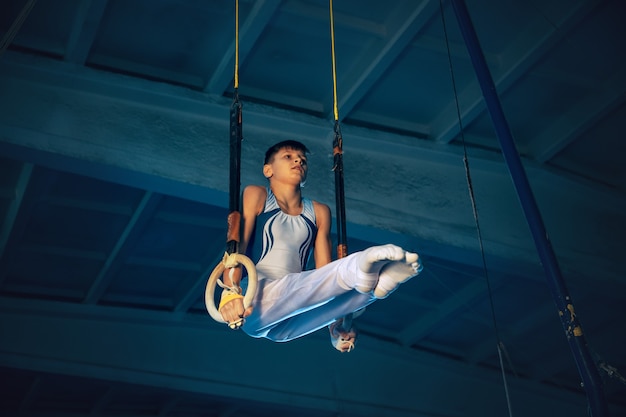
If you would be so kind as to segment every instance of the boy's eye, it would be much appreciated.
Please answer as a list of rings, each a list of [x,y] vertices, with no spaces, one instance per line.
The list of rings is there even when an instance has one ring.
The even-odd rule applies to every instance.
[[[305,165],[307,164],[307,160],[302,156],[298,155],[286,154],[284,154],[284,158],[289,160],[295,158],[301,159],[300,160],[303,165]]]

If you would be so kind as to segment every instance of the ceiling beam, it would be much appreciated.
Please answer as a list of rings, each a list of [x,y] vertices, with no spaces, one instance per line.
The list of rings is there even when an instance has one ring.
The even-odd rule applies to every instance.
[[[108,0],[84,0],[79,3],[67,43],[65,50],[64,61],[71,62],[80,65],[84,65],[87,60],[90,51],[95,39],[108,2]]]
[[[567,108],[569,109],[546,128],[542,130],[541,134],[530,140],[528,152],[530,157],[534,160],[545,163],[557,155],[594,126],[599,121],[612,112],[626,101],[626,79],[622,76],[626,72],[626,68],[615,69],[615,76],[593,87],[593,92],[580,102]]]
[[[110,386],[103,394],[98,397],[91,408],[90,413],[89,411],[89,416],[98,416],[102,415],[102,411],[104,410],[114,397],[118,391],[115,386]]]
[[[4,247],[2,254],[3,259],[9,259],[16,256],[18,249],[13,245],[8,245],[8,241],[12,239],[19,239],[25,231],[29,219],[36,207],[38,199],[47,197],[57,178],[56,173],[52,172],[46,173],[49,175],[42,175],[41,171],[27,164],[22,167],[16,190],[21,193],[18,197],[20,202],[19,205],[8,209],[19,210],[12,214],[6,219],[14,218],[8,231],[8,239]],[[0,265],[0,287],[7,284],[5,282],[10,272],[8,266],[10,262],[2,262]]]
[[[20,30],[23,24],[26,20],[33,8],[36,3],[36,0],[26,0],[17,16],[15,16],[10,26],[6,32],[0,40],[0,58],[7,49],[13,42],[17,34]]]
[[[21,414],[26,415],[30,414],[32,406],[36,402],[36,398],[40,392],[41,382],[42,384],[42,378],[38,376],[29,384],[29,387],[21,402],[20,403],[19,410]]]
[[[537,17],[508,47],[501,55],[498,66],[492,65],[491,71],[498,94],[502,96],[522,77],[534,66],[568,34],[572,28],[581,23],[589,14],[592,9],[598,7],[598,2],[580,1],[576,6],[561,9],[563,13],[560,21],[553,23],[546,20],[544,16]],[[461,121],[463,126],[469,126],[485,109],[484,99],[476,81],[463,88],[458,97],[458,101],[461,105]],[[436,141],[440,143],[449,143],[459,134],[460,126],[456,110],[456,101],[452,101],[441,113],[441,116],[434,122],[432,131]]]
[[[140,201],[135,208],[132,215],[117,240],[92,283],[83,300],[83,303],[92,304],[97,303],[99,298],[106,290],[115,275],[115,271],[120,267],[123,261],[120,256],[132,235],[142,228],[143,224],[151,218],[158,205],[161,200],[161,195],[146,191]]]
[[[450,296],[444,303],[438,305],[428,313],[422,315],[411,323],[399,333],[398,338],[403,346],[410,346],[419,343],[420,339],[426,336],[443,321],[454,320],[454,317],[463,310],[467,309],[467,305],[473,300],[479,297],[483,297],[487,289],[486,284],[484,280],[479,280],[470,283]]]
[[[339,117],[341,121],[346,118],[388,69],[395,64],[405,50],[438,10],[438,0],[423,0],[417,5],[413,2],[407,2],[394,9],[385,23],[386,27],[390,33],[382,45],[368,48],[366,55],[361,58],[362,65],[353,65],[352,67],[358,69],[358,73],[354,72],[350,74],[339,74],[338,78],[348,81],[342,83],[342,92],[338,99]],[[334,121],[334,115],[329,113],[328,118]],[[341,20],[336,20],[337,24],[341,26]]]
[[[15,158],[92,177],[223,207],[227,204],[227,185],[223,178],[227,169],[227,112],[229,100],[181,88],[73,66],[60,62],[8,52],[0,63],[0,84],[7,93],[0,100],[6,111],[0,114],[0,151]],[[420,240],[446,242],[455,247],[475,248],[475,227],[468,204],[461,151],[457,148],[344,124],[343,133],[352,137],[353,149],[345,149],[348,217],[352,223],[376,228],[388,230]],[[249,103],[245,110],[246,131],[255,141],[244,141],[244,165],[252,166],[260,160],[266,147],[283,138],[300,137],[312,151],[311,166],[323,167],[307,184],[307,194],[318,201],[332,203],[334,197],[328,185],[333,173],[324,169],[332,130],[327,120],[295,112]],[[489,247],[496,255],[526,260],[533,251],[520,210],[503,162],[493,153],[472,149],[472,167],[477,196],[491,223],[501,230],[506,242],[493,242]],[[527,168],[529,179],[535,184],[537,199],[552,211],[560,207],[575,208],[581,218],[598,218],[594,213],[603,210],[613,211],[625,204],[621,196],[597,185],[578,182],[529,164]],[[242,173],[242,183],[263,183],[264,179],[258,170]],[[367,182],[360,180],[384,169],[385,181]],[[494,213],[492,209],[505,203],[513,209]],[[405,219],[422,219],[419,227],[411,227]],[[599,261],[587,260],[588,265],[606,262],[604,257]],[[601,239],[594,233],[585,234],[587,247],[589,236]],[[21,101],[11,102],[7,97],[21,97]],[[582,192],[594,195],[582,201]],[[562,190],[557,201],[553,189]]]
[[[0,298],[0,365],[32,370],[172,389],[183,392],[217,395],[236,402],[249,400],[271,405],[292,404],[319,412],[336,413],[346,406],[357,415],[376,417],[382,414],[391,417],[439,416],[452,417],[480,413],[486,402],[495,408],[505,409],[504,397],[494,397],[493,393],[502,390],[498,370],[481,369],[431,354],[407,349],[365,337],[359,347],[369,360],[367,366],[363,366],[361,354],[339,355],[329,346],[326,334],[314,335],[283,344],[254,339],[215,324],[208,316],[183,315],[166,312],[81,304]],[[538,387],[519,379],[510,383],[522,410],[533,415],[532,410],[558,410],[553,416],[568,416],[584,407],[584,396],[549,386]],[[454,391],[458,402],[464,404],[465,415],[457,410],[455,404],[442,403],[437,386]],[[277,380],[268,378],[269,373],[281,375]]]
[[[186,291],[182,292],[175,301],[172,311],[182,313],[187,312],[197,301],[200,294],[204,294],[207,282],[211,274],[218,264],[219,265],[223,260],[223,253],[217,250],[214,246],[218,245],[216,242],[211,248],[211,252],[215,253],[219,253],[219,256],[209,263],[207,268],[198,274],[194,281],[191,282]],[[224,246],[222,241],[219,245]]]
[[[546,318],[552,315],[556,329],[560,330],[558,326],[558,318],[556,305],[552,302],[548,302],[538,305],[534,302],[531,310],[530,308],[522,319],[514,323],[510,324],[505,328],[501,326],[499,328],[501,342],[505,345],[512,345],[517,340],[524,337],[528,337],[528,333],[532,334],[533,328],[537,326],[537,323],[546,323]],[[493,340],[486,340],[481,343],[477,344],[467,356],[470,363],[477,364],[482,362],[493,356],[496,351],[497,346],[495,345]]]
[[[0,230],[0,259],[3,258],[8,240],[15,223],[16,218],[21,206],[26,189],[30,180],[33,168],[33,164],[29,163],[23,163],[20,168],[18,177],[13,188],[13,195],[9,202],[8,201],[6,212]],[[2,277],[0,275],[0,285],[2,281]]]

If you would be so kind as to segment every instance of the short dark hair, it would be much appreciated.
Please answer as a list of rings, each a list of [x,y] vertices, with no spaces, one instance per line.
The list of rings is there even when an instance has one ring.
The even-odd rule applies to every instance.
[[[277,152],[278,153],[281,149],[291,149],[302,152],[306,155],[309,151],[307,147],[299,141],[293,140],[286,140],[275,144],[266,151],[265,156],[264,165],[270,163]]]

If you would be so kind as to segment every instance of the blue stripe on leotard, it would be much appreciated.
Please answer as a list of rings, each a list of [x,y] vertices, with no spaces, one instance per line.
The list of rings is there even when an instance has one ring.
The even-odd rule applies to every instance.
[[[255,226],[247,251],[248,255],[256,264],[257,273],[262,277],[276,279],[281,278],[287,274],[304,270],[313,247],[317,232],[314,209],[312,200],[303,197],[303,209],[300,215],[290,215],[282,212],[272,191],[268,188],[264,210],[256,219]]]

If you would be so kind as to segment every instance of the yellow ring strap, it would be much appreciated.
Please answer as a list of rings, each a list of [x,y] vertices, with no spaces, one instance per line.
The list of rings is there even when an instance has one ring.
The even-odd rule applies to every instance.
[[[224,290],[221,297],[218,309],[218,311],[221,310],[224,305],[231,301],[235,299],[241,298],[241,299],[245,298],[240,294],[238,294],[232,291]]]

